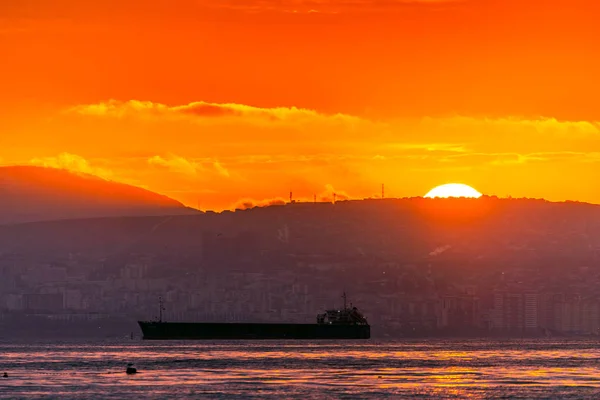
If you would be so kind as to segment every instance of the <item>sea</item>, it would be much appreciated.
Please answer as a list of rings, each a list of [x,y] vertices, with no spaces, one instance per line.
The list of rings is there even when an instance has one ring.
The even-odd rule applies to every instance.
[[[234,341],[173,342],[120,339],[97,341],[41,342],[24,341],[0,342],[0,398],[13,399],[332,399],[375,399],[398,398],[440,399],[600,399],[600,344],[598,340],[449,340],[345,341]],[[127,363],[133,363],[139,372],[133,376],[125,374]],[[3,371],[9,375],[2,379]]]

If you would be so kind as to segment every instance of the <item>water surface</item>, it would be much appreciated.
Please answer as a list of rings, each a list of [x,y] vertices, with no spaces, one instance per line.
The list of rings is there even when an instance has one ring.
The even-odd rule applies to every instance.
[[[0,379],[0,398],[90,398],[118,399],[183,398],[257,398],[278,399],[343,398],[352,399],[411,398],[600,398],[600,352],[597,340],[527,341],[437,340],[425,341],[257,341],[150,342],[124,340],[99,342],[31,343],[0,342],[0,372],[8,371],[10,378]],[[128,362],[133,362],[141,373],[129,377],[124,371]]]

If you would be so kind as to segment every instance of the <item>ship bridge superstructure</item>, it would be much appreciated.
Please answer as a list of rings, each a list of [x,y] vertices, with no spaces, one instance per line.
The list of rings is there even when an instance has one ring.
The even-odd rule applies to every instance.
[[[326,310],[325,313],[317,315],[317,324],[338,325],[368,325],[367,319],[358,311],[357,307],[352,307],[354,306],[347,307],[347,300],[345,292],[343,295],[344,305],[343,309],[336,309]]]

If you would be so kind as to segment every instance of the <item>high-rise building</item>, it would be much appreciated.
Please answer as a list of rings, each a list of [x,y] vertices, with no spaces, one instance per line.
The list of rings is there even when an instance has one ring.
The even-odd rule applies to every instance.
[[[538,293],[531,291],[501,290],[495,290],[493,294],[493,308],[491,312],[492,329],[514,332],[522,332],[535,330],[539,328],[538,317]]]

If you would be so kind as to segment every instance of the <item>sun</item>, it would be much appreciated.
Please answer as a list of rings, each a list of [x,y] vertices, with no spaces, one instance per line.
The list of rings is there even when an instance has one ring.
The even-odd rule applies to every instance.
[[[459,197],[474,198],[478,198],[482,196],[482,194],[470,186],[463,184],[451,183],[438,186],[429,191],[425,196],[425,198],[440,198]]]

